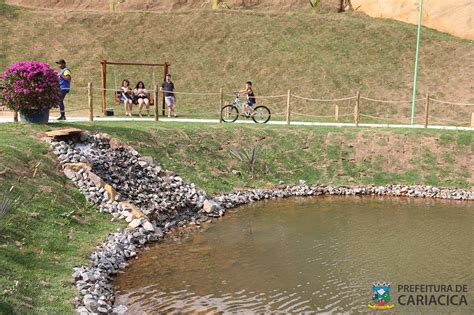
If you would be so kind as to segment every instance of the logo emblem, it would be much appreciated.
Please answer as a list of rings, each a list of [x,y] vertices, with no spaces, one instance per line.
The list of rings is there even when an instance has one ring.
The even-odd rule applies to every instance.
[[[390,309],[394,307],[396,305],[392,304],[389,304],[390,300],[390,286],[391,284],[387,282],[376,282],[372,284],[373,294],[372,298],[373,302],[368,304],[369,308],[381,310],[382,309]]]

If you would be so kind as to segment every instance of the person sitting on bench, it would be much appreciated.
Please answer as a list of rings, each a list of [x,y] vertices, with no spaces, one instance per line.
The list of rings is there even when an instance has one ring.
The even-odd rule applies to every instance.
[[[132,113],[131,115],[133,105],[130,84],[129,80],[125,79],[124,78],[120,91],[120,100],[124,105],[125,112],[125,116],[132,116]]]
[[[144,83],[140,80],[136,85],[135,89],[133,90],[133,94],[137,104],[139,105],[139,116],[142,117],[141,111],[142,111],[144,105],[146,107],[147,111],[147,115],[150,116],[149,109],[150,102],[149,99],[149,94],[145,87]]]

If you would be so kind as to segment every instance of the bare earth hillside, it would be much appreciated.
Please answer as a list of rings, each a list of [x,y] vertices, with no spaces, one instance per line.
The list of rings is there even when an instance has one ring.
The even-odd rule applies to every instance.
[[[470,0],[424,0],[422,20],[423,25],[436,29],[440,31],[449,33],[462,38],[474,39],[474,1]],[[390,18],[415,24],[418,24],[419,0],[387,0],[383,1],[375,0],[352,0],[353,7],[373,17]]]
[[[206,0],[165,0],[161,1],[151,0],[125,0],[121,1],[105,0],[18,0],[7,0],[6,3],[15,5],[51,9],[82,10],[111,10],[114,6],[117,11],[141,11],[145,10],[156,11],[164,11],[199,8],[205,6]],[[271,8],[272,10],[279,11],[283,9],[294,8],[309,7],[308,0],[229,0],[225,2],[232,8],[236,9]],[[331,0],[327,4],[335,5],[337,1]],[[116,4],[113,6],[114,1]]]

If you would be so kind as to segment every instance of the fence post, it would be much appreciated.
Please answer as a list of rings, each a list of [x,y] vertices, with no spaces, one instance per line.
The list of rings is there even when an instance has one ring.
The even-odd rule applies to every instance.
[[[89,114],[89,121],[93,121],[93,104],[92,87],[92,83],[90,82],[88,82],[87,87],[88,98]]]
[[[106,110],[106,86],[107,78],[106,74],[107,70],[107,62],[108,61],[104,60],[102,61],[101,62],[101,73],[102,93],[102,114],[105,114]]]
[[[288,90],[287,95],[287,107],[286,124],[288,125],[290,124],[291,116],[291,92],[292,91]]]
[[[13,118],[14,122],[18,122],[18,112],[16,111],[14,111],[14,115]]]
[[[360,96],[360,91],[357,91],[356,100],[356,102],[354,110],[354,118],[355,126],[358,127],[359,121],[360,120],[359,116]]]
[[[221,86],[220,91],[220,95],[219,116],[219,123],[222,123],[222,109],[224,105],[224,100],[223,89]]]
[[[158,99],[159,95],[158,85],[156,83],[154,86],[154,97],[155,113],[155,121],[158,121],[159,119]]]
[[[335,107],[335,121],[338,122],[339,120],[339,105],[336,104]]]
[[[471,114],[471,127],[474,128],[474,112],[472,113]]]
[[[164,93],[161,94],[163,94],[162,101],[162,113],[163,117],[166,117],[166,107]],[[166,78],[166,76],[169,72],[169,65],[166,61],[165,63],[164,66],[164,75],[163,80],[167,79]]]
[[[426,128],[428,127],[429,115],[429,109],[430,97],[429,93],[426,94],[425,109],[424,126],[424,128]]]

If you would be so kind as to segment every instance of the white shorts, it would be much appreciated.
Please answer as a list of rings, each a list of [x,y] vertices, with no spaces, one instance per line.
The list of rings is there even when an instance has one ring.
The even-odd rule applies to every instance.
[[[165,102],[167,106],[171,106],[174,105],[175,100],[174,97],[175,96],[166,96],[165,98]]]

